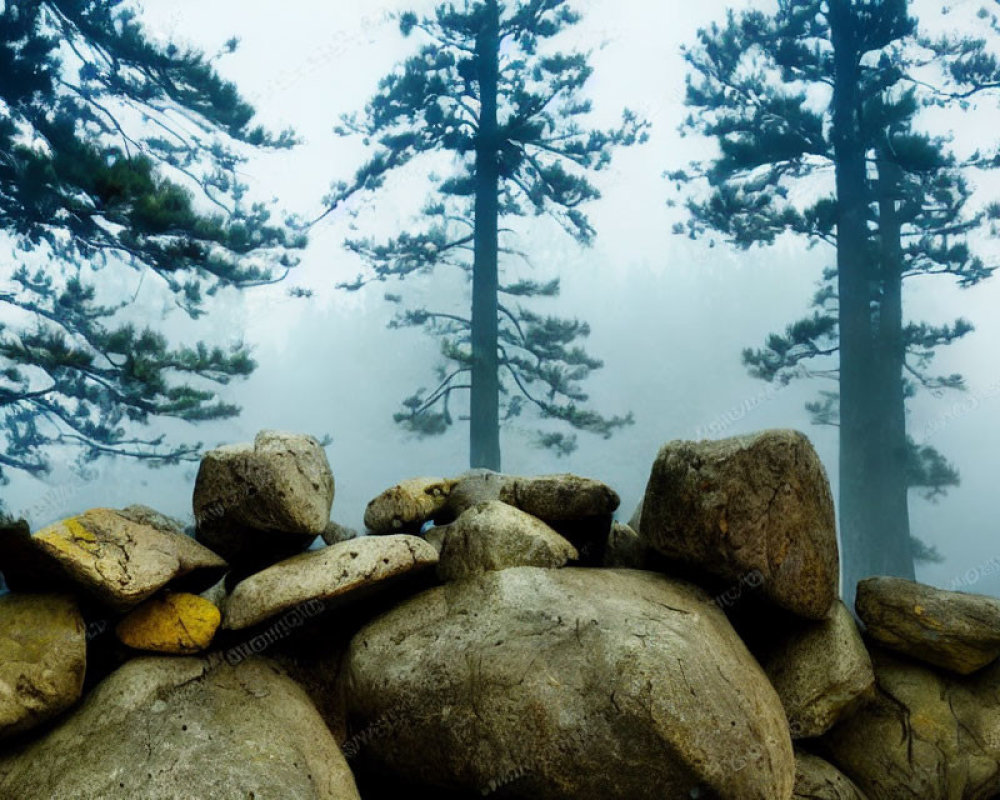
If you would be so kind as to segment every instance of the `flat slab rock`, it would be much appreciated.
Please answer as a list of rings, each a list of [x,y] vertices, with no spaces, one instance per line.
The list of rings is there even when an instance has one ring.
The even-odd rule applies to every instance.
[[[805,618],[824,619],[837,595],[839,568],[833,500],[825,471],[807,436],[793,430],[776,430],[715,441],[674,441],[662,447],[651,470],[638,521],[640,536],[663,555],[735,584],[751,574],[761,577],[760,591],[774,604]]]
[[[130,520],[111,509],[95,508],[47,527],[33,534],[32,544],[59,565],[74,583],[114,610],[127,610],[146,599],[168,583],[182,577],[190,584],[205,588],[215,582],[228,566],[223,559],[188,536]]]
[[[970,674],[984,667],[1000,657],[1000,600],[986,596],[947,591],[903,579],[888,577],[877,577],[863,580],[858,583],[855,607],[858,615],[865,624],[867,635],[881,646],[962,675]]]
[[[778,639],[762,660],[762,666],[779,695],[788,717],[793,738],[798,739],[816,737],[826,732],[837,722],[851,713],[873,695],[875,678],[871,660],[853,616],[844,604],[837,600],[828,619],[820,621],[803,621]]]
[[[526,477],[512,477],[501,485],[498,499],[546,522],[574,522],[594,517],[604,517],[613,513],[620,504],[620,498],[614,490],[600,481],[567,473]]]
[[[78,700],[82,690],[86,664],[86,646],[84,622],[74,597],[67,595],[31,594],[8,594],[0,598],[0,739],[28,730],[60,713]]]
[[[790,800],[795,766],[788,726],[776,693],[719,608],[698,587],[653,573],[628,570],[519,567],[486,573],[422,592],[376,618],[353,636],[341,680],[360,757],[374,774],[390,777],[413,789],[481,795],[503,788],[504,796],[556,800],[657,800],[703,796],[726,800]]]
[[[438,561],[437,550],[420,538],[404,534],[384,536],[360,537],[293,557],[246,578],[235,587],[229,597],[223,621],[224,629],[238,630],[253,626],[308,602],[323,604],[343,603],[353,595],[370,592],[380,584],[435,566]]]
[[[250,798],[290,800],[359,800],[351,772],[333,737],[304,691],[271,662],[254,657],[233,667],[222,660],[161,656],[133,659],[104,680],[71,715],[42,737],[0,757],[0,797],[21,800],[176,800],[180,798]]]
[[[437,573],[442,580],[456,580],[473,574],[519,566],[558,568],[579,557],[577,551],[571,543],[539,519],[502,502],[494,501],[469,508],[454,522],[442,529],[444,531]]]
[[[193,498],[194,513],[199,528],[208,527],[244,526],[263,531],[316,536],[323,532],[329,520],[335,489],[333,476],[324,449],[313,436],[266,430],[258,433],[253,443],[229,445],[209,451],[203,456],[196,479]]]

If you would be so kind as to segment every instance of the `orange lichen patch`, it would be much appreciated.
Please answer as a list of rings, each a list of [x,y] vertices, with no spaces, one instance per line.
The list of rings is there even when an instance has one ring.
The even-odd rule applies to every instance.
[[[169,654],[189,654],[204,650],[209,646],[221,621],[221,614],[217,607],[206,599],[194,594],[165,592],[146,601],[131,612],[119,622],[116,628],[116,636],[126,645],[136,649]]]

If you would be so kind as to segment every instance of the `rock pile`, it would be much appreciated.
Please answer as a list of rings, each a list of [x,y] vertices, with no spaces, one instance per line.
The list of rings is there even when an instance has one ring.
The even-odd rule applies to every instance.
[[[14,593],[0,597],[0,799],[217,798],[380,800],[418,791],[440,798],[815,800],[947,800],[995,797],[1000,787],[1000,602],[883,577],[861,582],[855,608],[862,626],[837,596],[838,558],[832,500],[823,467],[803,434],[779,430],[714,442],[671,442],[660,449],[641,504],[628,525],[614,519],[620,497],[602,482],[571,475],[520,477],[478,470],[451,478],[414,478],[389,488],[369,503],[362,536],[330,520],[335,484],[322,447],[312,437],[265,431],[252,442],[206,452],[194,489],[194,539],[177,522],[144,507],[89,510],[31,534],[25,524],[0,526],[0,567]]]

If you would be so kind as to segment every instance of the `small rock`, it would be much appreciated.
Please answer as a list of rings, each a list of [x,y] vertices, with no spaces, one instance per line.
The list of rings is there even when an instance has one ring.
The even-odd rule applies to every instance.
[[[485,469],[474,469],[459,475],[449,495],[446,507],[449,519],[455,519],[468,509],[474,506],[500,499],[501,490],[512,478],[506,475]]]
[[[824,468],[806,436],[795,431],[779,430],[715,441],[672,442],[662,447],[653,465],[642,505],[639,533],[647,543],[669,558],[733,583],[752,573],[762,577],[761,591],[772,603],[802,617],[824,619],[837,596],[839,567],[833,501]]]
[[[412,478],[386,490],[368,504],[364,517],[365,526],[373,533],[379,535],[403,533],[419,533],[424,523],[431,521],[445,510],[449,495],[456,482],[441,478]]]
[[[190,655],[206,649],[210,644],[221,621],[220,611],[213,603],[197,595],[182,593],[173,593],[168,591],[149,599],[134,609],[116,625],[116,635],[121,642],[133,649],[177,655]]]
[[[1000,600],[985,596],[948,591],[898,578],[876,577],[858,582],[855,609],[866,627],[866,634],[884,647],[965,676],[988,665],[1000,656]]]
[[[871,697],[874,690],[874,674],[871,661],[850,611],[838,599],[827,620],[803,622],[790,632],[781,636],[778,644],[770,648],[762,666],[781,699],[789,721],[793,739],[808,738],[821,735]]]
[[[226,569],[225,561],[186,535],[167,532],[127,519],[111,509],[97,508],[54,524],[37,532],[31,542],[42,552],[59,564],[75,583],[114,610],[125,611],[146,599],[169,582],[183,577],[185,586],[207,587],[216,581]]]
[[[333,545],[341,542],[350,540],[358,537],[358,532],[352,529],[332,521],[330,521],[322,534],[322,538],[327,545]]]
[[[795,756],[795,785],[793,800],[867,800],[855,784],[832,765],[817,756],[798,750]]]
[[[469,508],[457,520],[446,527],[437,572],[441,580],[456,580],[473,574],[519,566],[532,566],[554,568],[564,566],[568,560],[579,558],[576,550],[569,542],[540,520],[502,502],[494,501]]]
[[[363,537],[299,555],[274,565],[245,579],[234,588],[228,600],[223,627],[232,630],[238,630],[252,626],[307,603],[322,606],[324,610],[347,600],[354,594],[367,593],[379,585],[434,566],[438,560],[437,552],[421,538],[407,535]]]
[[[514,477],[505,482],[500,490],[499,499],[548,523],[570,522],[611,515],[619,506],[620,498],[610,487],[599,481],[570,474],[555,474],[531,477]]]
[[[209,451],[203,456],[196,479],[193,501],[195,518],[199,528],[247,528],[279,534],[320,535],[328,524],[334,495],[334,480],[325,452],[317,440],[310,436],[272,431],[260,431],[252,444],[229,445]]]
[[[76,602],[71,596],[43,594],[11,594],[0,597],[0,739],[32,728],[60,713],[78,700],[82,692],[86,663],[86,643],[84,622]],[[0,784],[0,797],[11,797],[2,790]]]

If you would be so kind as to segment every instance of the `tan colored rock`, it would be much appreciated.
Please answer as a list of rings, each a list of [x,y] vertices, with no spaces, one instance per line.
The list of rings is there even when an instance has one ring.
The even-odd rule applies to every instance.
[[[424,477],[409,479],[388,489],[368,503],[364,517],[365,526],[373,533],[379,535],[406,533],[418,533],[423,524],[434,519],[446,509],[448,497],[455,482],[449,479]]]
[[[578,557],[577,551],[569,542],[540,520],[500,501],[494,501],[467,509],[457,520],[446,527],[437,572],[441,580],[457,580],[477,573],[519,566],[531,566],[557,568]]]
[[[226,562],[188,536],[167,532],[129,520],[109,508],[96,508],[54,524],[37,532],[31,542],[61,567],[75,583],[114,610],[126,610],[140,603],[171,581],[184,577],[185,585],[204,588],[214,583],[226,568]]]
[[[669,558],[734,583],[753,573],[762,576],[761,592],[769,601],[804,618],[823,619],[837,596],[839,567],[833,503],[826,473],[808,438],[796,431],[778,430],[716,441],[672,442],[662,447],[654,463],[643,500],[639,533],[650,545]]]
[[[343,686],[355,732],[378,728],[379,735],[354,739],[374,773],[410,787],[433,786],[436,791],[478,794],[504,784],[509,795],[547,800],[663,799],[702,796],[730,800],[790,800],[794,776],[792,745],[780,700],[724,615],[701,589],[654,573],[625,570],[519,567],[483,574],[425,591],[378,617],[355,635],[346,659]]]
[[[209,451],[203,456],[196,480],[193,499],[194,513],[199,529],[225,528],[238,530],[244,528],[281,534],[320,535],[328,525],[334,494],[334,480],[324,449],[314,437],[266,430],[257,434],[253,443],[230,445]]]
[[[864,706],[832,729],[822,740],[824,754],[872,800],[935,800],[955,798],[989,800],[1000,793],[1000,661],[964,678],[942,674],[920,664],[875,648],[871,653],[876,675],[877,694],[873,702]]]
[[[788,718],[793,738],[809,738],[821,735],[872,697],[874,690],[874,674],[870,658],[850,611],[838,599],[827,620],[804,622],[780,637],[779,643],[771,648],[762,662],[762,666],[780,697]]]
[[[512,477],[500,487],[499,499],[548,523],[577,521],[595,517],[604,517],[613,513],[620,505],[620,498],[610,487],[599,481],[570,474],[555,474],[530,477]]]
[[[1000,600],[987,596],[948,591],[898,578],[877,577],[863,580],[858,583],[855,609],[866,627],[866,634],[880,645],[930,664],[964,675],[977,671],[997,659],[1000,654]]]
[[[134,609],[116,625],[116,635],[122,643],[134,649],[176,655],[189,655],[208,649],[221,621],[221,613],[213,603],[197,595],[167,591],[151,598]]]
[[[8,594],[0,598],[0,739],[28,730],[57,715],[77,701],[82,691],[86,664],[86,646],[84,622],[75,600],[70,595],[30,594]],[[0,789],[0,797],[10,797]]]
[[[324,610],[349,601],[352,596],[366,595],[380,585],[437,565],[438,556],[434,548],[418,537],[401,535],[363,537],[299,555],[279,563],[240,582],[233,590],[228,600],[223,625],[225,629],[238,630],[255,625],[309,602],[322,606]]]
[[[305,693],[272,662],[254,658],[233,666],[218,660],[162,656],[133,659],[103,681],[69,717],[42,737],[0,757],[0,797],[22,800],[108,800],[112,798],[152,800],[255,798],[262,800],[359,800],[353,777],[335,741]]]
[[[817,756],[798,750],[795,757],[795,781],[794,800],[868,800],[855,784],[832,765]]]

